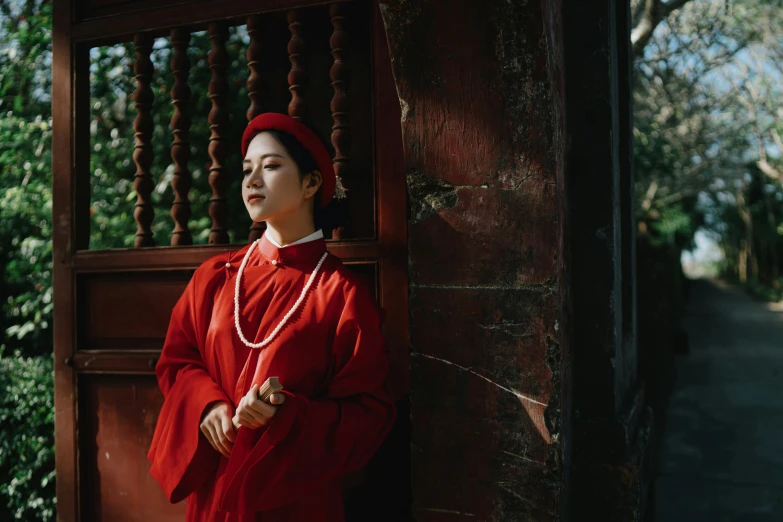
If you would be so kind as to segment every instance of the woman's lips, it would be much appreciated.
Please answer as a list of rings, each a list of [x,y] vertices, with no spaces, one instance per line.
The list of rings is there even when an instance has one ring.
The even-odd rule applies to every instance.
[[[256,200],[259,200],[264,198],[264,196],[256,195],[252,195],[248,197],[248,202],[252,202]]]

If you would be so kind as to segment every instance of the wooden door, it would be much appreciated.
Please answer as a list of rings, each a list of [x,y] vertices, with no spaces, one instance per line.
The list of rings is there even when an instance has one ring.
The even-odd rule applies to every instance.
[[[241,248],[245,236],[228,245],[230,205],[242,196],[228,193],[231,155],[238,155],[239,145],[228,140],[243,128],[242,117],[229,126],[226,101],[232,94],[226,73],[225,35],[229,27],[246,25],[248,41],[247,117],[269,110],[303,116],[332,141],[338,172],[350,190],[346,205],[348,220],[343,229],[329,233],[328,248],[365,278],[388,313],[385,331],[392,358],[391,381],[399,402],[401,420],[371,468],[371,477],[348,504],[356,520],[367,519],[364,503],[380,502],[373,520],[398,520],[409,510],[407,454],[407,261],[406,206],[399,110],[383,25],[375,1],[363,0],[340,3],[300,0],[241,1],[131,0],[58,0],[54,5],[53,49],[54,301],[56,444],[58,519],[62,521],[182,521],[184,504],[170,506],[150,474],[146,455],[162,401],[153,373],[173,306],[199,263],[218,253]],[[133,248],[90,248],[92,170],[90,136],[90,49],[120,42],[134,42],[134,128],[134,201],[128,201],[128,215],[136,232]],[[167,243],[155,245],[153,191],[160,179],[148,154],[154,136],[151,85],[155,72],[149,59],[156,38],[170,37],[173,68],[182,70],[172,86],[173,110],[179,114],[171,123],[174,197]],[[186,99],[188,45],[180,43],[188,34],[205,30],[210,34],[210,114],[196,114]],[[209,148],[210,201],[205,205],[187,204],[193,169],[181,138],[187,135],[187,119],[209,118],[210,139],[190,146]],[[194,230],[194,215],[209,216],[209,244],[193,245],[193,238],[205,230]],[[258,237],[259,227],[247,222],[247,237]]]

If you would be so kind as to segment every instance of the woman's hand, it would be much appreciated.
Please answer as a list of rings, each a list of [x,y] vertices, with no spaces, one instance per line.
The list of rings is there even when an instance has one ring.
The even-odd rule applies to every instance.
[[[258,398],[258,393],[259,385],[255,384],[241,400],[237,407],[233,421],[234,425],[255,429],[268,424],[277,411],[279,405],[283,403],[285,399],[284,395],[280,393],[273,393],[270,397],[271,404],[265,403]]]
[[[230,414],[231,408],[231,404],[224,401],[220,401],[214,403],[206,408],[200,425],[200,429],[214,449],[227,458],[229,457],[232,449],[235,438],[235,433]]]

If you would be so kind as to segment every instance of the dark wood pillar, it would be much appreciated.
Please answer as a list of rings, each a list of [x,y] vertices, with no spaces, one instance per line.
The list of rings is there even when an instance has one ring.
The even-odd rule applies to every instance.
[[[643,519],[649,478],[649,438],[652,422],[651,412],[645,403],[637,375],[634,206],[633,201],[631,89],[629,1],[625,0],[563,0],[566,109],[569,150],[567,157],[566,186],[568,243],[571,250],[571,273],[574,396],[574,471],[571,509],[575,520],[595,519],[626,522]]]
[[[401,109],[409,203],[409,243],[413,514],[418,522],[458,519],[555,521],[566,519],[569,426],[568,347],[565,323],[566,298],[562,241],[562,194],[564,143],[559,1],[523,2],[486,2],[475,0],[381,0]]]

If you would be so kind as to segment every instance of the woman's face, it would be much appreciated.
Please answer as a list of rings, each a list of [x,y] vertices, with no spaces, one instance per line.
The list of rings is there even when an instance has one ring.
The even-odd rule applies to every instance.
[[[245,205],[252,220],[256,222],[275,220],[307,210],[310,202],[320,186],[320,175],[317,171],[306,174],[301,181],[297,164],[289,155],[288,151],[270,133],[262,132],[254,137],[248,147],[243,163],[243,173],[242,194]]]

